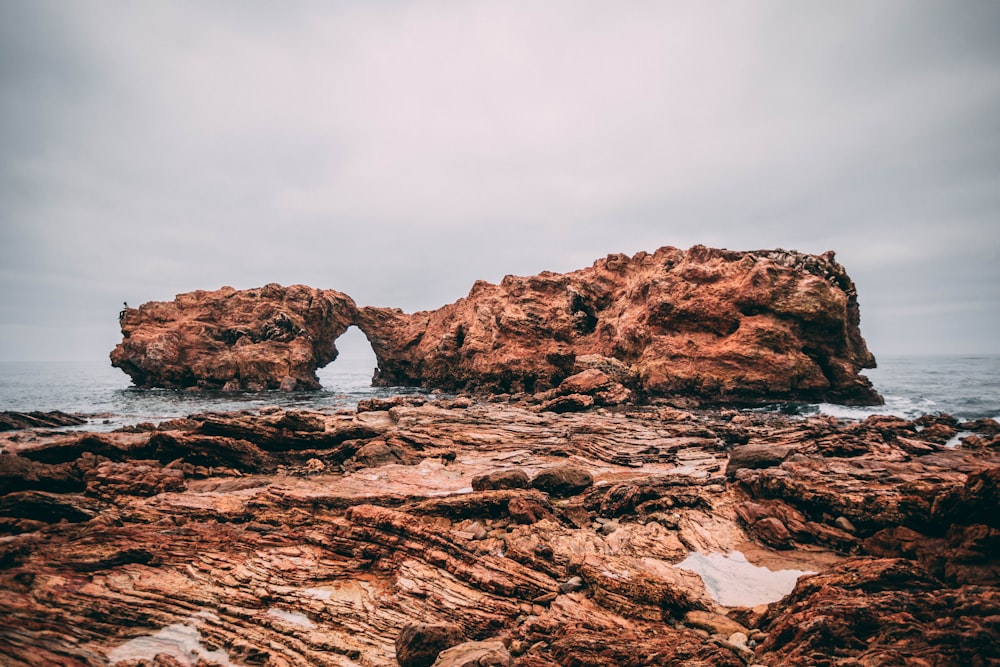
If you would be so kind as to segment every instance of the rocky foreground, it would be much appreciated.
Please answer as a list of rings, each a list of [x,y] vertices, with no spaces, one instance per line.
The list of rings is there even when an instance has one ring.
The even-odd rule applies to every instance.
[[[729,410],[689,412],[661,405],[558,412],[557,395],[527,403],[411,398],[362,402],[356,411],[208,414],[106,434],[18,430],[0,436],[0,663],[7,665],[270,665],[389,666],[826,665],[1000,665],[1000,424],[990,420],[962,424],[944,415],[914,421],[875,416],[860,423]]]
[[[566,378],[588,368],[601,369],[638,398],[682,396],[712,404],[746,404],[790,400],[869,405],[883,402],[860,371],[876,364],[859,331],[860,313],[855,285],[831,252],[819,256],[781,250],[736,252],[696,246],[685,251],[671,247],[632,255],[610,255],[579,271],[504,278],[498,285],[478,280],[465,298],[435,310],[408,314],[398,309],[360,307],[345,293],[302,286],[271,285],[249,290],[197,291],[179,295],[171,302],[151,302],[121,313],[122,342],[111,353],[112,364],[126,372],[137,386],[221,391],[319,388],[315,371],[337,357],[335,339],[355,325],[368,337],[378,362],[375,384],[489,393],[534,394],[554,389]]]

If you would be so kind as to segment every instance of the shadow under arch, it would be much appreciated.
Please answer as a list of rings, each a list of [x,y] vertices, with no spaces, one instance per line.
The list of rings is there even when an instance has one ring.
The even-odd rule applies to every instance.
[[[323,388],[329,390],[348,390],[354,388],[371,387],[373,376],[378,365],[377,359],[370,343],[364,333],[357,326],[352,325],[334,341],[338,351],[337,358],[322,368],[317,369],[316,374]]]

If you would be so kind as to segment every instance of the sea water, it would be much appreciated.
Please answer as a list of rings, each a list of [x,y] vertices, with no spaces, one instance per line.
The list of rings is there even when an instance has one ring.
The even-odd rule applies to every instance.
[[[878,368],[863,371],[886,401],[885,405],[857,407],[831,404],[788,404],[772,408],[797,414],[821,413],[847,419],[861,419],[873,415],[893,415],[912,419],[924,414],[945,413],[964,420],[983,418],[1000,419],[1000,355],[930,355],[926,356],[886,356],[878,358]]]
[[[89,423],[80,429],[106,430],[140,422],[156,422],[202,412],[252,410],[267,406],[328,411],[354,407],[360,399],[414,393],[417,389],[371,387],[375,364],[374,356],[352,352],[318,372],[323,388],[317,391],[240,393],[216,393],[132,388],[129,377],[105,361],[61,363],[57,362],[0,362],[0,410],[25,411],[59,410],[88,416]],[[785,404],[770,406],[765,409],[795,414],[828,414],[847,419],[861,419],[872,414],[890,414],[908,418],[930,413],[947,413],[962,419],[1000,418],[1000,356],[880,357],[878,368],[865,372],[886,401],[885,406],[851,407],[829,404]]]
[[[86,416],[89,423],[76,428],[80,430],[109,430],[142,422],[157,422],[199,413],[253,410],[273,406],[289,409],[305,409],[327,411],[354,408],[361,399],[419,393],[419,389],[373,387],[371,382],[376,366],[375,356],[364,337],[352,329],[336,341],[341,353],[336,360],[317,372],[322,388],[314,391],[202,392],[162,389],[140,389],[133,386],[129,377],[106,360],[87,362],[0,362],[0,411],[59,411]]]

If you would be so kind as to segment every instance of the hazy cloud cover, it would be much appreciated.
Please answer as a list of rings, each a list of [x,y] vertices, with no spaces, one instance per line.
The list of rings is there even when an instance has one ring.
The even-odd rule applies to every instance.
[[[432,309],[465,295],[475,280],[580,268],[609,253],[701,244],[738,249],[782,247],[817,253],[833,248],[859,286],[863,332],[875,354],[1000,351],[1000,3],[992,1],[583,2],[337,2],[0,0],[0,360],[103,359],[120,338],[116,316],[123,299],[134,305],[195,289],[301,283],[348,292],[360,304]]]

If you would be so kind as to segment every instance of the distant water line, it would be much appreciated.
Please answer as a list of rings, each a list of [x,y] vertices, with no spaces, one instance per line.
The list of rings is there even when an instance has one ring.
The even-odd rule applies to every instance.
[[[0,362],[0,410],[29,411],[59,410],[88,416],[90,422],[78,429],[107,430],[141,422],[156,422],[202,412],[256,410],[266,406],[327,411],[354,408],[359,400],[420,392],[414,388],[371,387],[374,358],[340,358],[318,373],[324,388],[315,391],[242,393],[198,392],[134,388],[125,374],[104,362]],[[948,413],[961,419],[1000,418],[1000,356],[944,356],[936,357],[880,357],[879,368],[866,372],[886,401],[885,406],[851,407],[829,404],[787,404],[770,406],[764,409],[804,415],[827,414],[846,419],[861,419],[874,414],[891,414],[912,419],[925,413]]]

